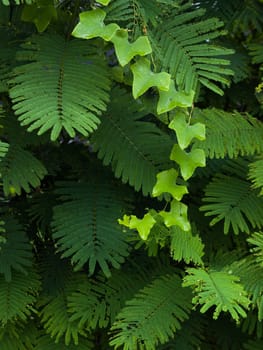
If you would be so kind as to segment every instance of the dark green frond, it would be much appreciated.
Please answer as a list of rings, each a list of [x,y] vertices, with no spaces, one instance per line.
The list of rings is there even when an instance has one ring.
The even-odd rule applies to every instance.
[[[263,346],[263,340],[261,339],[256,339],[254,340],[250,340],[244,344],[244,349],[247,350],[262,350]]]
[[[17,319],[26,320],[29,315],[35,310],[33,305],[36,301],[38,291],[40,287],[39,277],[34,270],[29,271],[28,269],[28,274],[25,278],[25,275],[17,272],[12,273],[12,280],[9,282],[6,281],[3,275],[0,275],[0,321],[2,324],[6,324],[9,321],[13,321]]]
[[[39,135],[51,129],[51,140],[57,139],[63,127],[72,138],[77,131],[86,136],[96,129],[99,122],[98,116],[106,107],[106,103],[109,99],[108,92],[110,88],[110,82],[108,78],[107,68],[103,58],[96,55],[98,48],[92,44],[88,45],[85,41],[74,40],[66,41],[62,36],[45,34],[47,35],[33,37],[23,46],[23,50],[18,55],[19,60],[32,62],[16,66],[13,72],[12,86],[10,92],[15,112],[21,124],[28,126],[29,131],[37,129]]]
[[[171,254],[174,260],[180,261],[184,260],[188,265],[191,261],[195,264],[202,264],[202,257],[204,254],[204,245],[201,240],[196,234],[194,237],[190,231],[188,232],[181,230],[179,226],[173,226],[171,229]]]
[[[181,324],[184,320],[188,319],[191,307],[190,301],[191,297],[190,290],[181,288],[181,280],[176,274],[159,277],[143,289],[137,294],[131,300],[127,301],[126,305],[117,316],[116,320],[111,328],[112,338],[110,344],[117,348],[122,346],[123,350],[131,350],[138,349],[155,350],[157,344],[164,344],[172,337],[177,330],[181,328]]]
[[[252,63],[257,64],[263,64],[263,50],[262,43],[253,43],[255,44],[250,44],[249,48],[250,50],[250,54],[252,57]]]
[[[0,162],[2,159],[6,154],[8,150],[9,146],[9,144],[5,142],[1,142],[0,140]]]
[[[13,2],[17,5],[25,3],[27,4],[31,4],[35,2],[35,0],[16,0],[12,1],[6,0],[2,0],[2,2],[3,4],[8,6],[9,5],[13,3]]]
[[[2,178],[4,191],[5,195],[9,195],[11,186],[12,191],[20,195],[22,190],[29,192],[31,191],[31,185],[34,189],[39,186],[41,181],[47,173],[47,171],[43,164],[28,151],[15,144],[9,146],[8,151],[5,156],[2,160],[0,164],[0,173]]]
[[[230,113],[217,109],[213,108],[203,110],[195,109],[193,118],[199,122],[205,123],[206,127],[206,140],[201,142],[197,140],[194,141],[194,147],[204,149],[207,157],[214,158],[223,158],[227,156],[230,158],[234,158],[239,156],[250,155],[263,152],[263,123],[247,114],[243,115],[237,112]]]
[[[224,233],[229,233],[231,225],[235,234],[239,234],[239,231],[249,233],[248,221],[253,228],[260,228],[263,224],[263,198],[258,196],[258,191],[251,190],[251,187],[249,182],[242,180],[233,176],[222,175],[218,175],[209,183],[205,190],[205,196],[202,201],[205,203],[209,203],[200,207],[200,211],[205,211],[205,216],[215,216],[209,225],[213,225],[222,220],[224,220]]]
[[[9,219],[5,218],[5,226],[4,224],[5,232],[1,236],[5,239],[5,243],[0,243],[0,273],[4,275],[6,281],[10,282],[12,278],[13,270],[18,271],[25,275],[24,278],[28,275],[27,270],[28,267],[32,266],[32,261],[33,257],[32,252],[32,248],[27,237],[26,236],[22,226],[14,219]]]
[[[252,187],[256,189],[259,188],[261,189],[260,194],[261,196],[263,193],[263,159],[259,159],[249,164],[249,169],[248,178],[252,181],[253,185]]]
[[[262,268],[263,266],[263,233],[261,232],[254,232],[247,240],[250,244],[254,246],[254,247],[251,248],[251,252],[256,256],[256,261],[261,264]]]
[[[119,89],[115,89],[112,94],[111,101],[106,114],[102,118],[101,124],[96,132],[92,136],[91,141],[93,148],[98,153],[98,157],[103,160],[104,165],[112,165],[116,177],[121,179],[124,183],[128,183],[134,187],[136,191],[142,190],[144,195],[150,194],[156,181],[156,174],[167,162],[173,143],[169,136],[160,130],[154,123],[141,120],[147,113],[142,106],[141,103],[133,100],[130,95]],[[119,101],[122,101],[126,106],[124,111]]]
[[[71,344],[67,345],[62,341],[56,342],[48,335],[43,334],[38,337],[34,350],[94,350],[94,343],[90,340],[83,337],[79,337],[79,341],[77,345],[71,343]]]
[[[153,46],[159,49],[161,64],[162,68],[170,73],[175,80],[180,90],[185,90],[188,94],[192,90],[196,90],[198,83],[200,83],[216,93],[222,95],[223,91],[216,83],[229,84],[228,76],[234,73],[227,67],[230,62],[220,57],[234,52],[233,51],[213,44],[214,39],[225,33],[222,30],[223,23],[216,18],[212,18],[203,20],[204,11],[200,9],[181,13],[166,21],[157,27],[150,38],[153,42]]]
[[[195,293],[193,300],[193,304],[201,306],[200,312],[204,313],[212,307],[214,308],[213,318],[216,320],[221,312],[229,312],[234,320],[239,321],[240,317],[246,317],[246,311],[250,303],[246,293],[242,285],[239,283],[240,279],[236,276],[227,272],[198,268],[187,268],[187,274],[184,278],[184,286],[193,286]]]
[[[57,241],[58,247],[58,251],[63,252],[62,257],[71,257],[71,260],[74,265],[76,270],[82,268],[84,264],[88,263],[89,274],[93,274],[97,263],[106,275],[110,276],[110,267],[119,268],[124,259],[128,254],[128,246],[125,240],[125,236],[117,222],[124,208],[125,203],[121,197],[116,192],[113,186],[104,182],[96,181],[95,178],[93,182],[87,183],[62,183],[57,191],[62,200],[66,200],[66,202],[54,207],[53,230],[53,236]]]
[[[35,350],[36,328],[33,324],[33,322],[29,322],[25,324],[20,324],[20,322],[14,323],[9,322],[5,326],[0,329],[0,338],[1,350]]]

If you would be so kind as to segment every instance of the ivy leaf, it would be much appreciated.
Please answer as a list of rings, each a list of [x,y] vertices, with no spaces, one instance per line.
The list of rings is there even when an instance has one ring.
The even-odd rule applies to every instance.
[[[189,123],[187,123],[185,119],[185,115],[183,113],[179,113],[169,124],[169,128],[175,131],[177,137],[178,143],[181,149],[185,149],[191,143],[192,139],[196,138],[201,141],[205,140],[205,125],[201,123],[197,123],[193,125],[189,125]]]
[[[152,194],[155,198],[165,192],[170,193],[176,200],[180,201],[184,195],[184,194],[188,193],[187,187],[182,185],[178,185],[176,184],[176,180],[178,176],[178,173],[174,168],[167,170],[161,172],[157,174],[157,181],[153,189]]]
[[[157,106],[157,113],[160,114],[167,112],[175,108],[176,107],[182,107],[184,108],[192,106],[194,96],[194,92],[193,90],[188,94],[184,92],[180,92],[175,89],[175,85],[173,80],[171,80],[170,83],[169,89],[170,90],[166,91],[159,90],[159,100]]]
[[[46,1],[48,0],[46,0],[39,1],[35,4],[29,5],[25,5],[22,12],[21,19],[26,22],[30,22],[34,23],[37,29],[40,33],[44,31],[46,29],[53,18],[57,18],[57,14],[56,10],[54,6],[54,1],[52,0]]]
[[[168,227],[174,226],[174,225],[178,226],[184,231],[189,231],[191,228],[190,224],[187,217],[187,213],[188,207],[184,204],[176,200],[172,200],[171,205],[170,212],[162,211],[158,213],[163,217],[165,225]]]
[[[97,0],[96,2],[101,4],[105,6],[107,6],[110,2],[112,0]]]
[[[155,220],[150,213],[146,213],[142,219],[138,219],[136,216],[132,215],[130,216],[124,215],[123,220],[119,219],[118,218],[118,223],[125,226],[130,228],[131,229],[136,229],[143,240],[147,240],[149,234],[156,221]]]
[[[173,147],[170,157],[170,159],[175,161],[176,162],[180,165],[181,173],[184,180],[188,179],[192,176],[194,172],[197,167],[205,167],[206,163],[205,154],[203,150],[201,149],[195,149],[188,153],[181,149],[179,145],[175,144]]]
[[[87,11],[80,14],[80,21],[73,30],[72,35],[78,38],[86,39],[90,39],[96,37],[101,37],[106,41],[110,41],[116,32],[120,27],[116,23],[112,23],[107,25],[104,24],[104,20],[106,16],[106,12],[100,9],[96,9],[91,11]]]
[[[135,42],[131,43],[129,43],[128,38],[128,34],[127,30],[123,29],[119,29],[121,30],[116,31],[114,36],[112,37],[111,41],[113,42],[118,60],[121,66],[124,66],[129,63],[132,58],[137,55],[144,56],[151,53],[152,49],[149,41],[147,37],[145,36],[140,36]]]
[[[171,77],[168,73],[164,72],[156,73],[152,72],[150,66],[150,61],[145,58],[140,58],[135,64],[131,65],[131,69],[134,77],[132,90],[133,96],[135,99],[137,98],[147,91],[150,87],[155,86],[162,91],[168,91],[169,89]]]

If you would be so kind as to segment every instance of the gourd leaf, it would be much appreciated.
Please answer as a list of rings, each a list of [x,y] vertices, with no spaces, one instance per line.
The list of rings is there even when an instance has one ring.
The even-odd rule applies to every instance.
[[[155,220],[150,213],[146,213],[142,219],[140,219],[133,215],[130,216],[124,215],[123,220],[119,219],[118,222],[120,224],[128,227],[131,229],[136,229],[143,240],[147,240],[149,234],[156,221]]]
[[[132,89],[133,97],[136,99],[144,93],[151,87],[156,86],[159,90],[163,91],[168,91],[170,84],[170,74],[165,72],[155,73],[151,71],[150,65],[150,61],[145,58],[140,58],[137,62],[130,66],[134,77],[133,82]]]
[[[192,176],[194,172],[197,167],[205,167],[206,163],[205,154],[203,150],[201,149],[196,149],[192,150],[188,153],[180,148],[176,143],[173,147],[170,157],[171,160],[173,160],[179,164],[180,166],[181,173],[184,180],[188,179]]]
[[[105,6],[107,6],[110,2],[112,0],[97,0],[97,2]]]
[[[160,114],[168,112],[176,107],[182,107],[184,108],[192,106],[194,95],[194,91],[192,90],[188,93],[187,93],[183,91],[177,91],[175,88],[174,80],[171,80],[170,83],[169,88],[166,92],[166,90],[160,90],[159,88],[159,98],[157,106],[157,113]]]
[[[157,174],[157,181],[153,189],[152,193],[153,197],[155,197],[159,196],[163,193],[170,193],[176,200],[180,201],[184,195],[184,194],[188,193],[188,190],[186,186],[176,184],[176,180],[178,176],[178,172],[175,169],[171,168],[173,169],[165,170]]]
[[[111,39],[114,45],[116,55],[121,66],[124,66],[130,62],[132,58],[136,56],[136,55],[143,56],[144,56],[151,53],[152,49],[149,40],[146,36],[141,36],[137,38],[135,42],[131,43],[129,43],[127,30],[123,29],[121,29],[116,31],[114,36]]]
[[[107,25],[104,24],[104,20],[106,16],[106,12],[98,8],[97,9],[80,13],[80,21],[73,30],[72,35],[75,37],[85,39],[89,39],[97,37],[101,37],[106,41],[110,41],[115,34],[115,33],[120,27],[116,23],[112,23]]]
[[[160,211],[159,214],[163,217],[165,225],[168,227],[174,226],[174,225],[178,226],[184,231],[189,231],[191,227],[187,217],[187,213],[188,207],[184,204],[174,199],[171,203],[170,206],[170,210],[169,212],[165,211]]]
[[[178,143],[181,149],[184,149],[189,146],[193,139],[196,138],[201,141],[205,140],[205,124],[199,123],[195,123],[194,125],[190,125],[190,124],[186,122],[184,113],[178,113],[174,118],[169,124],[169,128],[175,131],[176,133]]]
[[[193,303],[196,305],[201,305],[200,313],[204,313],[212,307],[216,307],[213,313],[213,318],[216,320],[221,312],[229,312],[234,320],[238,322],[241,317],[246,318],[246,311],[249,307],[250,301],[243,287],[239,282],[241,278],[228,273],[220,271],[216,271],[200,268],[187,268],[187,274],[184,278],[183,286],[192,286],[196,294],[193,299]]]
[[[53,18],[57,18],[57,14],[56,9],[54,6],[54,1],[52,0],[36,0],[38,1],[34,4],[30,5],[25,5],[22,12],[21,19],[24,21],[29,22],[33,22],[37,28],[38,32],[43,32],[48,26]]]

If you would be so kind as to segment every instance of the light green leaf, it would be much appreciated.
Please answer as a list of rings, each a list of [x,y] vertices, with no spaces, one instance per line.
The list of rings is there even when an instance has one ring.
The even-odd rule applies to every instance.
[[[170,90],[166,91],[159,90],[159,100],[157,106],[157,113],[160,114],[167,112],[175,108],[176,107],[182,107],[184,108],[192,106],[194,96],[194,92],[193,90],[188,94],[184,92],[180,92],[175,89],[175,85],[173,80],[171,80],[170,83],[169,89]]]
[[[137,55],[142,56],[144,56],[151,53],[152,49],[149,41],[147,37],[145,36],[140,36],[135,42],[131,43],[129,43],[128,38],[128,34],[127,30],[123,29],[121,29],[116,31],[114,36],[111,39],[114,45],[116,54],[119,62],[121,66],[124,66],[131,61],[132,58]]]
[[[170,212],[162,211],[158,213],[163,217],[165,225],[168,227],[175,225],[179,226],[183,231],[189,231],[191,228],[190,224],[187,217],[187,213],[188,207],[184,204],[176,200],[172,200],[171,205]]]
[[[118,218],[118,223],[125,226],[130,228],[131,229],[136,229],[143,240],[147,240],[149,234],[156,221],[155,220],[151,215],[150,213],[146,213],[142,219],[138,219],[136,216],[132,215],[130,216],[124,215],[123,220],[119,219]]]
[[[188,153],[181,149],[177,143],[173,147],[170,157],[170,159],[175,161],[176,162],[180,165],[181,173],[184,180],[188,179],[192,176],[194,172],[197,167],[205,167],[206,163],[205,154],[203,150],[199,149],[195,149]]]
[[[178,176],[178,173],[174,168],[167,170],[161,172],[157,174],[157,181],[153,189],[152,196],[156,197],[166,192],[172,194],[172,195],[176,200],[180,201],[184,195],[184,194],[188,193],[187,187],[182,185],[178,185],[176,184],[176,180]]]
[[[72,35],[78,38],[89,39],[97,37],[101,37],[106,41],[110,41],[116,32],[120,27],[116,23],[112,23],[107,25],[104,24],[104,20],[106,16],[106,12],[100,9],[95,9],[97,10],[87,11],[80,14],[80,21],[73,30]]]
[[[180,113],[175,116],[175,118],[170,122],[169,127],[169,128],[175,131],[177,137],[178,143],[181,149],[185,149],[191,143],[192,139],[196,138],[199,140],[205,140],[205,125],[201,123],[197,123],[193,125],[190,125],[190,124],[186,122],[184,113]]]
[[[112,0],[97,0],[96,2],[101,4],[105,6],[107,6],[110,2]]]
[[[216,271],[199,268],[187,268],[188,275],[184,279],[183,286],[193,286],[196,293],[196,295],[192,300],[195,305],[202,305],[200,312],[204,313],[213,306],[215,310],[212,317],[216,320],[221,312],[229,312],[234,320],[238,322],[240,317],[246,317],[245,309],[248,309],[250,301],[243,287],[240,283],[240,278],[223,271]]]
[[[132,90],[134,99],[137,98],[147,91],[150,87],[154,86],[158,87],[159,90],[163,91],[167,91],[169,90],[171,75],[165,72],[156,73],[152,72],[150,66],[151,64],[149,60],[145,58],[140,58],[135,64],[131,65],[131,69],[134,77]]]

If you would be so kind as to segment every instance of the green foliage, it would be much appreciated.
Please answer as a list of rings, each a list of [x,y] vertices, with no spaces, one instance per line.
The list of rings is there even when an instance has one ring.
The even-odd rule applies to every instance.
[[[215,176],[205,189],[205,196],[202,202],[209,203],[202,206],[199,210],[206,211],[205,216],[215,216],[209,225],[213,225],[222,220],[224,220],[224,233],[227,234],[232,226],[234,233],[244,232],[249,233],[250,231],[248,223],[254,228],[260,228],[263,224],[262,217],[263,211],[263,206],[262,197],[258,197],[258,191],[252,190],[248,181],[232,176],[224,175],[220,174],[220,175]]]
[[[42,134],[51,128],[51,139],[56,141],[63,127],[72,138],[77,131],[86,136],[91,132],[96,129],[99,122],[98,116],[106,107],[110,85],[106,66],[103,58],[96,54],[98,49],[95,44],[87,46],[85,42],[80,42],[76,40],[66,41],[62,36],[46,34],[30,38],[23,46],[21,51],[18,55],[19,61],[27,63],[18,66],[14,69],[10,92],[15,112],[19,117],[20,124],[28,126],[29,131],[39,129],[37,134]],[[76,89],[76,84],[81,84],[82,89]],[[98,79],[97,76],[103,76],[103,79]],[[39,105],[44,106],[39,110]],[[38,86],[36,95],[36,85]]]
[[[1,0],[0,5],[0,336],[0,350],[113,349],[136,350],[261,349],[263,332],[263,204],[262,200],[263,174],[262,166],[263,138],[263,58],[262,54],[263,0],[195,0],[121,0],[75,1],[62,0],[11,1]]]
[[[142,349],[154,349],[158,343],[164,344],[173,334],[176,330],[181,328],[181,322],[188,318],[191,306],[190,301],[190,293],[185,290],[181,287],[180,279],[174,274],[161,277],[152,282],[151,285],[147,286],[126,303],[126,307],[118,314],[116,320],[113,324],[112,329],[112,337],[111,344],[117,347],[123,345],[123,349],[127,350],[136,348],[138,346]],[[166,322],[163,322],[165,316]]]

